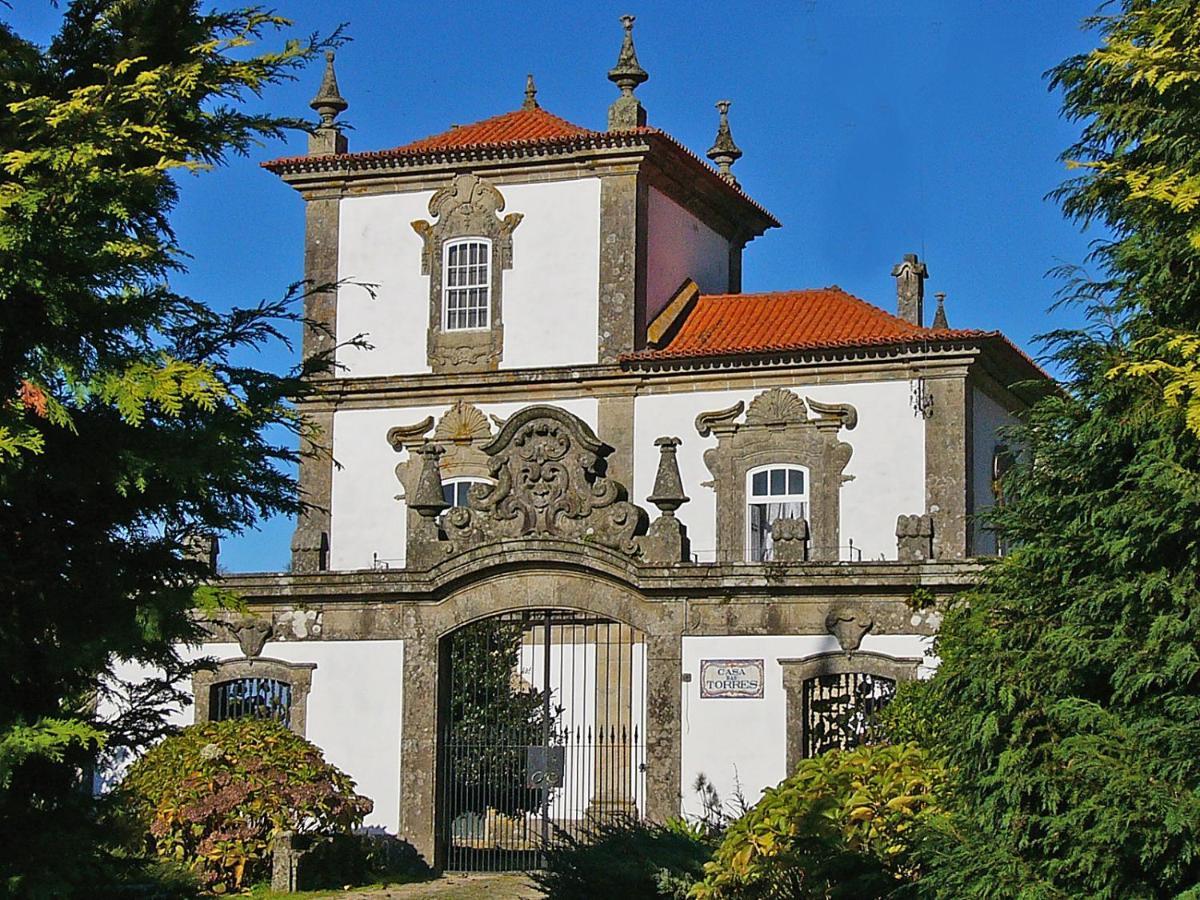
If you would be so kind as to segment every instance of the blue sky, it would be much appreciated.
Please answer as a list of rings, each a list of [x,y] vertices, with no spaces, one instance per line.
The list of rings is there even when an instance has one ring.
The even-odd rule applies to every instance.
[[[951,326],[1000,329],[1032,352],[1034,335],[1079,321],[1074,310],[1048,312],[1057,284],[1045,273],[1059,262],[1083,263],[1089,240],[1044,197],[1067,175],[1058,157],[1078,130],[1059,116],[1059,98],[1047,90],[1044,70],[1095,42],[1079,25],[1097,0],[792,0],[785,2],[424,2],[282,0],[276,9],[295,20],[295,35],[327,31],[344,21],[351,41],[337,56],[351,150],[381,149],[519,107],[527,71],[536,75],[542,107],[581,125],[600,129],[617,90],[605,77],[620,47],[620,13],[635,13],[638,56],[651,79],[637,91],[653,123],[701,154],[713,143],[716,99],[732,98],[732,133],[745,154],[734,169],[744,188],[784,223],[746,248],[743,289],[751,291],[836,285],[888,309],[895,304],[890,268],[906,252],[917,251],[929,262],[928,292],[945,291]],[[183,198],[174,220],[182,245],[194,258],[177,286],[221,308],[278,295],[302,274],[303,208],[299,197],[257,163],[304,149],[302,134],[234,159],[223,170],[183,179]],[[291,524],[271,520],[258,532],[224,542],[221,563],[233,572],[286,568]],[[46,0],[22,0],[0,17],[31,40],[46,41],[62,13]],[[288,114],[306,114],[321,73],[314,68],[298,82],[273,88],[254,106]],[[290,364],[288,354],[276,351],[262,361],[273,368]]]

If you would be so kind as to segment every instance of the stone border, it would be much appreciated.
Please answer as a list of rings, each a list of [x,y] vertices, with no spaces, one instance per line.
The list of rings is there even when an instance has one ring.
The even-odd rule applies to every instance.
[[[790,775],[804,757],[803,750],[807,743],[807,727],[803,707],[803,686],[808,679],[820,675],[865,674],[891,679],[896,682],[916,680],[919,667],[923,662],[921,658],[893,657],[870,651],[859,651],[844,653],[835,651],[804,658],[782,658],[777,661],[782,669],[782,680],[786,695],[786,723],[787,770]]]
[[[288,726],[294,733],[305,737],[307,718],[307,700],[311,689],[312,673],[318,667],[313,663],[294,663],[272,658],[253,657],[249,658],[235,658],[218,661],[214,668],[198,670],[192,676],[195,724],[210,721],[210,703],[212,687],[223,682],[247,677],[263,677],[287,683],[291,686],[291,699]]]

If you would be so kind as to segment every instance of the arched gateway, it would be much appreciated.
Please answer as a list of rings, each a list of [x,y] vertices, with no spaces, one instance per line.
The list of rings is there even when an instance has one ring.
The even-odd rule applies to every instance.
[[[565,841],[585,839],[597,827],[646,814],[646,641],[641,631],[606,617],[573,610],[540,608],[491,616],[459,627],[441,639],[436,806],[438,857],[448,870],[526,869],[537,866],[543,848]]]

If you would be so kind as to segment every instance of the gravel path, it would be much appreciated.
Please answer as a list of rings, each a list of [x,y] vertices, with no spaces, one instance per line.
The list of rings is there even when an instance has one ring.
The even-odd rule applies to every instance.
[[[409,900],[483,900],[535,900],[542,897],[526,876],[517,874],[478,875],[449,874],[435,880],[368,891],[349,891],[339,895],[342,900]]]

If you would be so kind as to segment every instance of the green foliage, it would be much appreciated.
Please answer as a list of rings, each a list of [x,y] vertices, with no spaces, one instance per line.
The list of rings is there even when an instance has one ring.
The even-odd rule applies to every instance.
[[[868,898],[888,896],[903,884],[917,880],[918,871],[910,849],[918,825],[937,813],[945,788],[946,774],[941,762],[915,744],[869,745],[846,751],[836,750],[802,761],[795,774],[766,792],[756,805],[731,825],[706,868],[704,880],[693,888],[691,896],[697,900],[731,900],[735,898]]]
[[[186,863],[208,888],[218,893],[248,885],[268,871],[271,844],[280,833],[311,834],[346,833],[359,826],[372,807],[371,801],[355,793],[353,780],[325,761],[317,748],[276,721],[244,718],[191,726],[163,740],[133,764],[121,787],[122,797],[143,825],[156,854]]]
[[[702,874],[702,867],[711,854],[713,841],[704,830],[677,820],[662,826],[631,819],[602,826],[579,839],[566,834],[560,835],[560,843],[546,853],[544,867],[532,876],[549,900],[607,900],[616,896],[626,900],[656,900],[663,897],[684,897],[688,889]]]
[[[449,653],[453,682],[450,700],[450,740],[451,768],[455,782],[448,795],[453,799],[451,818],[465,812],[483,813],[490,808],[509,815],[541,808],[543,790],[526,786],[526,747],[543,743],[545,731],[552,733],[556,711],[552,707],[550,721],[545,721],[544,692],[514,683],[514,672],[520,671],[520,650],[525,631],[524,622],[500,618],[490,618],[461,627],[451,635]]]
[[[184,551],[191,535],[241,533],[266,515],[302,511],[291,470],[313,435],[290,401],[308,391],[304,376],[329,367],[325,356],[277,376],[243,362],[301,325],[298,285],[281,300],[238,305],[238,298],[223,298],[220,312],[177,292],[172,284],[188,257],[169,226],[181,175],[201,172],[298,123],[243,108],[267,86],[288,78],[328,44],[320,41],[288,41],[275,51],[254,46],[287,23],[259,9],[203,13],[197,0],[75,0],[62,9],[61,27],[46,46],[34,45],[0,22],[0,535],[0,842],[0,893],[93,896],[113,871],[100,809],[80,787],[81,774],[96,769],[99,746],[118,756],[163,733],[163,705],[178,697],[171,680],[188,673],[174,649],[196,635],[190,616],[196,587],[212,574]],[[113,722],[94,721],[98,684],[115,659],[134,660],[168,673],[149,690],[108,682],[103,699],[121,700],[121,715]],[[219,604],[228,599],[211,591],[199,600]]]
[[[1051,347],[1066,378],[1063,392],[1037,403],[1011,438],[1023,451],[1004,483],[1005,504],[991,523],[1012,551],[947,612],[936,647],[942,663],[930,685],[913,696],[954,776],[947,828],[932,831],[919,851],[929,871],[921,883],[923,895],[948,898],[1135,898],[1199,896],[1200,888],[1200,578],[1200,464],[1191,387],[1200,323],[1200,212],[1194,197],[1200,173],[1200,17],[1192,0],[1123,0],[1094,21],[1102,46],[1063,63],[1051,73],[1068,116],[1083,123],[1082,139],[1065,154],[1082,173],[1057,192],[1068,215],[1104,225],[1112,234],[1094,250],[1092,278],[1076,273],[1065,289],[1070,299],[1084,303],[1093,324],[1087,331],[1050,335]]]

